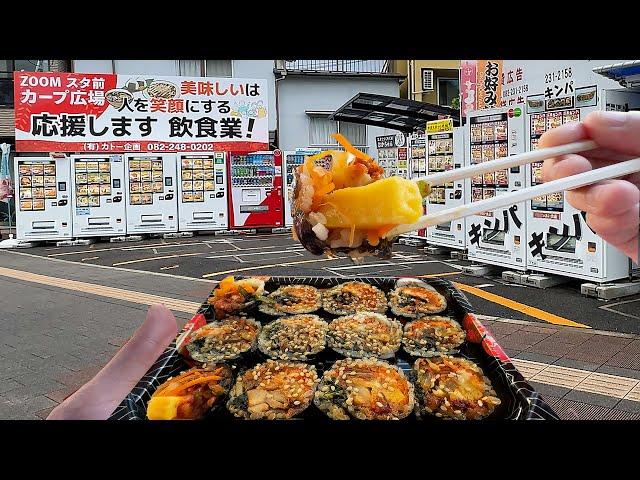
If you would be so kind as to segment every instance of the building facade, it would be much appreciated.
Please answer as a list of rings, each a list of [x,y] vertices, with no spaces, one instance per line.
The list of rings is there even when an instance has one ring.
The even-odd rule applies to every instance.
[[[401,97],[433,104],[458,108],[459,104],[459,82],[460,60],[392,60],[391,65],[391,70],[406,77],[406,81],[402,83],[400,91]]]

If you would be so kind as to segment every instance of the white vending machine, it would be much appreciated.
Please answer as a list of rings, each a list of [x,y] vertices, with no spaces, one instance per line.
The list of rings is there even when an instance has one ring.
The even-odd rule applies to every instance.
[[[200,154],[182,153],[177,154],[177,165],[179,170],[178,181],[178,205],[179,231],[225,230],[228,226],[227,193],[226,152],[213,152]]]
[[[466,221],[468,258],[471,260],[517,270],[527,270],[526,237],[526,221],[525,202],[511,206],[467,217]],[[467,119],[467,149],[471,165],[525,152],[525,121],[523,109],[519,107],[503,107],[469,112]],[[526,187],[526,174],[529,166],[522,166],[476,176],[471,178],[471,202],[489,198]]]
[[[398,176],[405,178],[410,178],[407,138],[402,132],[394,135],[388,135],[376,137],[377,155],[378,164],[385,170],[384,177]]]
[[[178,232],[178,210],[176,172],[176,154],[126,154],[125,158],[126,174],[126,198],[127,220],[126,231],[129,234]]]
[[[532,199],[527,208],[528,235],[527,262],[530,270],[572,277],[599,283],[621,279],[629,276],[629,260],[624,254],[600,238],[586,223],[586,214],[572,207],[567,201],[564,193],[560,192]],[[569,96],[544,100],[544,95],[534,95],[527,98],[527,135],[530,150],[538,149],[538,140],[545,131],[563,124],[579,121],[592,111],[601,110],[627,111],[640,108],[640,93],[624,90],[608,90],[592,85],[576,88]],[[542,183],[542,162],[531,165],[531,184],[536,185]]]
[[[292,207],[295,177],[295,169],[304,163],[306,157],[314,155],[320,152],[320,149],[306,149],[300,148],[293,151],[283,151],[283,171],[285,172],[284,207],[284,223],[285,227],[289,227],[293,226]]]
[[[438,120],[433,122],[427,122],[427,173],[431,174],[465,167],[465,127],[453,127],[453,122]],[[436,213],[443,210],[464,205],[468,200],[470,184],[470,179],[465,179],[432,188],[428,201],[428,213]],[[458,249],[466,249],[466,218],[462,218],[427,228],[427,240],[429,244]]]
[[[16,207],[16,231],[18,240],[37,241],[70,239],[72,235],[70,162],[69,157],[14,157],[14,171],[17,179],[15,183]]]
[[[78,154],[71,156],[73,204],[72,208],[73,216],[73,236],[77,238],[122,235],[126,233],[125,172],[123,155],[90,155]]]
[[[426,156],[426,136],[423,132],[410,134],[407,140],[408,144],[408,178],[412,179],[420,177],[424,177],[427,173]],[[420,229],[420,230],[401,235],[402,238],[426,241],[427,237],[427,229]],[[423,212],[427,214],[427,199],[423,199]]]

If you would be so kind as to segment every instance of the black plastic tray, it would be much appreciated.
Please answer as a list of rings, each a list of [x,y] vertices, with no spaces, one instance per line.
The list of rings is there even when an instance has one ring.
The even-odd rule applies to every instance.
[[[449,281],[437,278],[420,278],[431,285],[446,297],[449,308],[440,315],[448,315],[458,320],[467,332],[467,339],[460,349],[459,355],[478,364],[490,380],[502,404],[485,420],[500,419],[522,420],[539,419],[555,420],[560,419],[524,379],[490,333],[475,316],[473,308],[465,296]],[[170,345],[131,392],[111,415],[112,420],[146,419],[146,404],[157,387],[169,378],[190,367],[176,348],[188,332],[216,319],[214,309],[205,299],[199,310],[185,326],[174,342]],[[388,293],[400,278],[380,277],[338,278],[332,277],[260,277],[266,279],[265,288],[270,293],[281,285],[292,284],[307,284],[323,289],[348,281],[359,280],[373,285]],[[336,360],[343,357],[327,348],[311,361],[317,368],[319,376]],[[401,349],[389,362],[398,365],[411,378],[411,368],[415,359]],[[258,351],[242,361],[235,363],[234,375],[243,369],[264,361],[267,357]],[[331,421],[312,404],[297,418],[303,420]],[[209,420],[236,420],[222,404],[218,409],[207,416]],[[260,323],[265,324],[276,318],[256,310],[252,314]],[[315,313],[329,321],[337,317],[321,310]],[[403,421],[415,421],[413,414]],[[434,417],[425,421],[442,421]],[[408,319],[398,318],[404,325]]]

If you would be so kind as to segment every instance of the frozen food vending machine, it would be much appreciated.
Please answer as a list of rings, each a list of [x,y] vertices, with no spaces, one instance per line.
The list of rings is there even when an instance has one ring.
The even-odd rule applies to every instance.
[[[126,182],[127,234],[142,233],[178,232],[178,211],[176,177],[176,154],[125,154]]]
[[[426,137],[424,133],[414,133],[409,135],[407,142],[408,146],[407,179],[413,179],[427,175],[426,154]],[[427,235],[427,229],[421,229],[416,231],[401,235],[402,238],[406,238],[426,241]],[[427,214],[427,200],[423,198],[423,212]]]
[[[258,228],[273,228],[282,227],[284,223],[284,209],[282,163],[282,153],[279,149],[274,151],[262,151],[247,153],[234,152],[229,155],[229,215],[229,223],[230,229]]]
[[[123,155],[90,155],[78,154],[71,157],[73,204],[72,208],[73,216],[73,237],[88,237],[122,235],[126,233],[125,174]]]
[[[454,127],[451,123],[443,129],[436,128],[434,132],[427,134],[427,173],[430,174],[465,167],[465,146],[464,137],[465,129],[461,127]],[[429,213],[436,213],[443,210],[464,205],[468,200],[470,180],[465,179],[432,188],[431,193],[428,198],[428,207]],[[466,249],[466,222],[464,217],[453,221],[427,228],[427,240],[429,244],[458,249]],[[442,125],[446,122],[439,121],[427,122],[427,132],[431,124]]]
[[[586,214],[572,207],[567,201],[564,193],[560,192],[532,199],[527,206],[528,239],[527,244],[527,263],[531,270],[582,279],[600,283],[625,278],[629,273],[629,260],[624,254],[600,238],[586,223]],[[527,96],[527,137],[530,150],[537,150],[540,137],[547,130],[566,123],[581,121],[590,111],[601,110],[627,111],[640,108],[640,93],[627,90],[603,90],[594,85],[590,87],[576,88],[574,95],[545,101],[543,95]],[[542,184],[542,163],[533,163],[531,167],[531,185]]]
[[[293,226],[292,208],[295,176],[295,169],[304,163],[306,157],[319,153],[321,149],[297,149],[294,151],[282,151],[284,178],[285,182],[284,197],[284,223],[285,227]]]
[[[468,259],[471,260],[517,270],[526,270],[526,221],[525,202],[467,217],[466,222]],[[503,107],[499,108],[468,112],[467,133],[467,148],[470,164],[476,164],[525,152],[525,124],[524,113],[521,107]],[[520,166],[472,177],[470,181],[471,203],[527,187],[526,186],[526,174],[529,166]]]
[[[395,135],[388,135],[376,137],[377,155],[378,164],[385,170],[385,177],[398,176],[402,178],[409,178],[409,165],[407,139],[403,133],[399,133]]]
[[[17,239],[39,241],[70,239],[72,235],[70,161],[69,157],[14,157],[14,171],[17,179],[15,183],[16,207],[16,227]]]
[[[179,231],[192,231],[223,230],[228,228],[227,191],[226,162],[226,152],[221,152],[201,153],[203,154],[178,153],[177,157],[178,179],[178,209]]]

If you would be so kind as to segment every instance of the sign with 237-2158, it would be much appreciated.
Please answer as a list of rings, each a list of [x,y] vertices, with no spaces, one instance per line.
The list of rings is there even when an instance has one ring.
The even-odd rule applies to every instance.
[[[268,102],[266,81],[253,79],[196,77],[125,76],[121,75],[44,72],[14,72],[15,124],[16,150],[24,152],[46,152],[59,151],[105,153],[163,151],[188,151],[263,150],[268,148]]]

